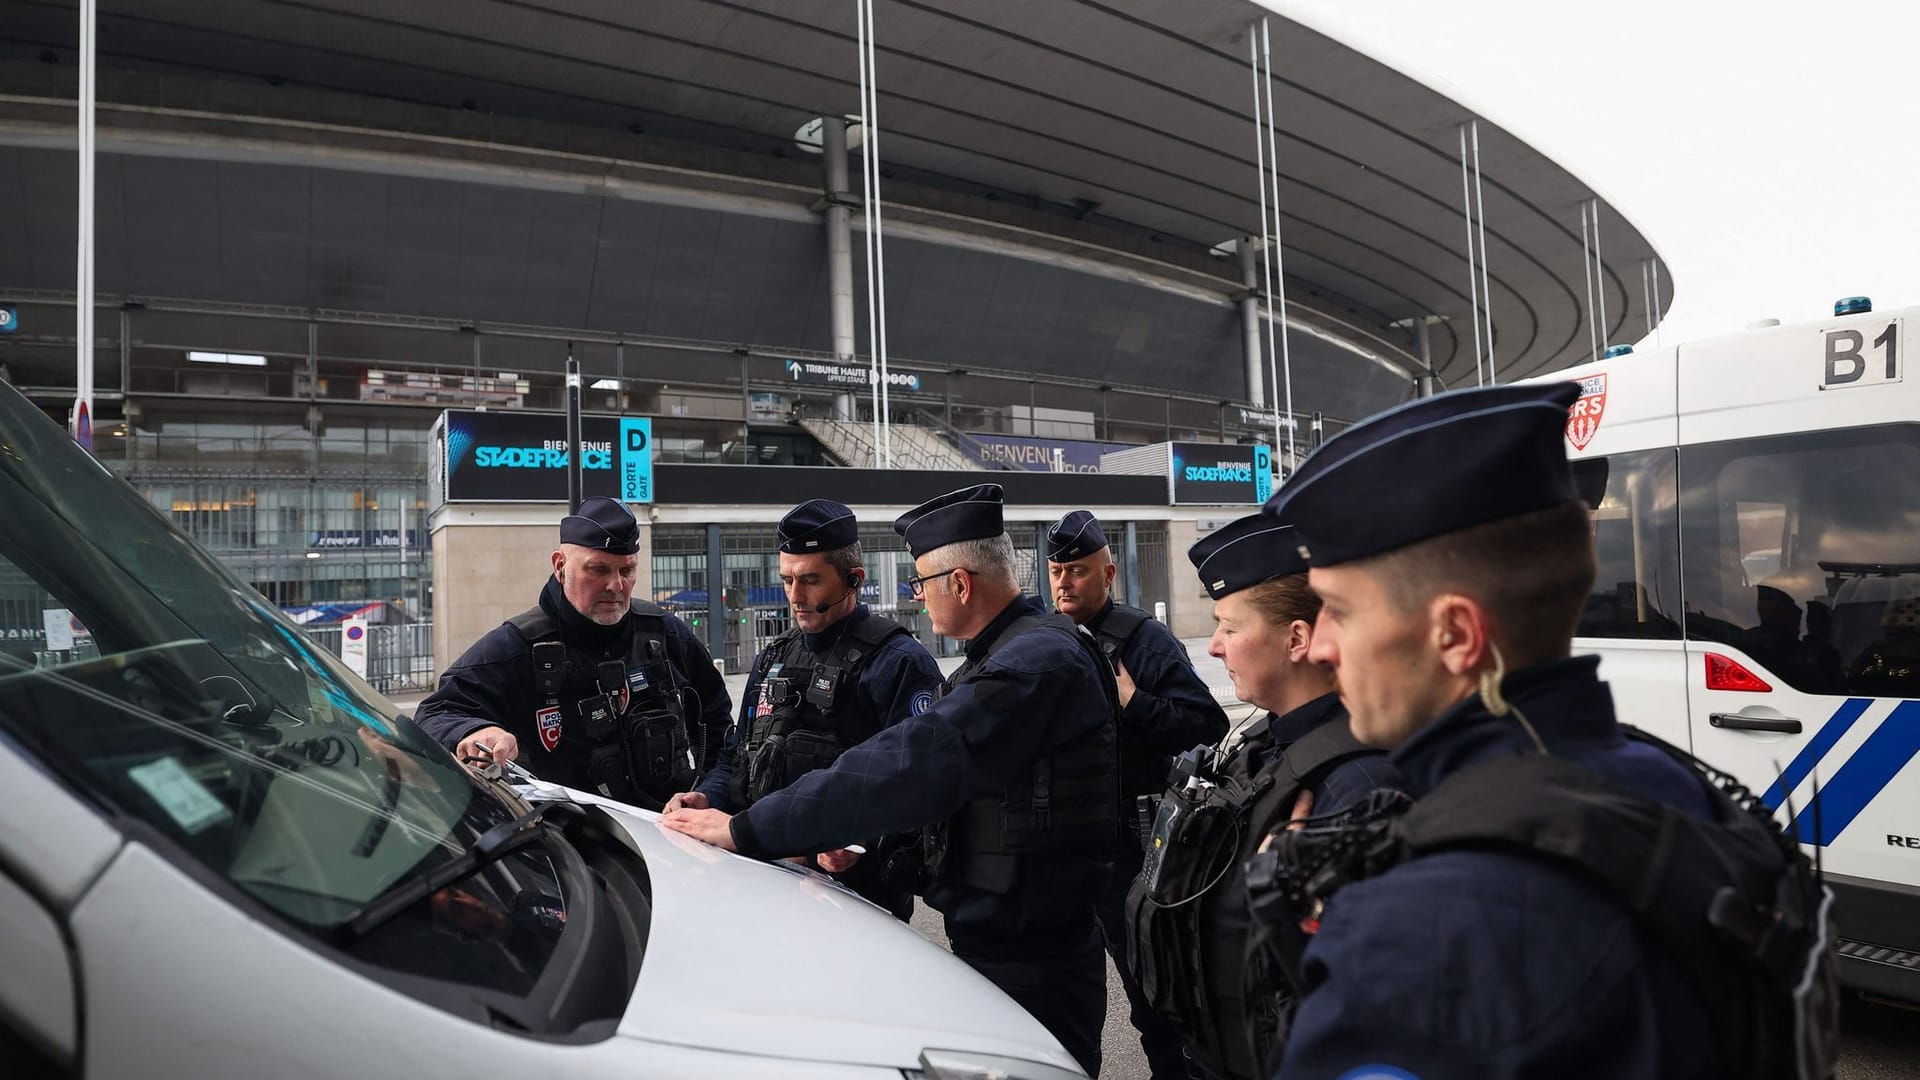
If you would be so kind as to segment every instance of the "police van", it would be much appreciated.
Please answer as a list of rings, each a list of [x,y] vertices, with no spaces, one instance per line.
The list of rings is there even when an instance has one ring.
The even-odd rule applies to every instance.
[[[1878,314],[1866,298],[1849,298],[1827,320],[1792,326],[1764,325],[1740,334],[1654,350],[1615,346],[1602,360],[1543,377],[1580,383],[1565,429],[1571,458],[1593,515],[1599,573],[1577,633],[1575,651],[1599,653],[1621,717],[1728,771],[1780,813],[1822,864],[1836,895],[1844,979],[1858,989],[1920,1001],[1920,761],[1920,522],[1920,385],[1903,378],[1920,307]]]

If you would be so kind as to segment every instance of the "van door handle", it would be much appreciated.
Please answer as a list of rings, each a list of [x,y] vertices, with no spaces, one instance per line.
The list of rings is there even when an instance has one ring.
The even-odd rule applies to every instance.
[[[1736,713],[1712,713],[1709,717],[1710,724],[1715,727],[1736,730],[1746,730],[1797,734],[1802,732],[1802,723],[1797,718],[1775,718],[1748,716]]]

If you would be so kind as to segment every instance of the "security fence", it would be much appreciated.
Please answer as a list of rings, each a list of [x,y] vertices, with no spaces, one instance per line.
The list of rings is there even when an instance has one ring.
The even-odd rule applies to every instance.
[[[432,642],[432,621],[367,626],[367,682],[382,693],[430,688],[433,669]],[[314,642],[336,656],[341,655],[342,627],[338,625],[302,627],[304,633]]]

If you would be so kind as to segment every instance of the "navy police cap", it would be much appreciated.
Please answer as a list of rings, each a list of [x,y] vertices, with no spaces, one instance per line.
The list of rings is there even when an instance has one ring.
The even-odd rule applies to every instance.
[[[989,483],[961,489],[938,497],[908,511],[895,520],[894,528],[904,539],[910,555],[916,558],[935,549],[966,540],[990,538],[1004,533],[1002,485]]]
[[[1432,538],[1579,500],[1563,442],[1568,410],[1580,393],[1576,382],[1558,382],[1465,389],[1420,399],[1368,419],[1329,440],[1311,456],[1265,505],[1264,512],[1298,526],[1304,556],[1315,566],[1330,566],[1389,552]]]
[[[786,553],[803,554],[831,551],[847,547],[858,541],[858,526],[853,512],[845,505],[831,500],[815,499],[796,506],[781,519],[777,528],[779,550]]]
[[[1072,562],[1090,555],[1110,545],[1099,522],[1092,513],[1084,509],[1070,512],[1048,527],[1045,538],[1045,555],[1048,561],[1056,563]]]
[[[1209,596],[1216,600],[1274,578],[1307,572],[1308,565],[1299,552],[1300,544],[1295,528],[1263,513],[1256,513],[1233,521],[1202,537],[1186,552]]]
[[[639,546],[639,525],[633,514],[619,501],[604,497],[594,497],[583,501],[576,512],[563,518],[560,527],[560,543],[583,546],[619,555],[636,554]]]

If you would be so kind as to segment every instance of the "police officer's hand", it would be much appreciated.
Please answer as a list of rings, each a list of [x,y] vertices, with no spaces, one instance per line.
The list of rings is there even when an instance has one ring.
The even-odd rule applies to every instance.
[[[1122,709],[1127,708],[1136,691],[1136,685],[1122,662],[1116,659],[1114,665],[1119,702]]]
[[[728,851],[736,850],[731,833],[731,815],[717,810],[709,809],[689,809],[683,808],[662,816],[661,822],[663,826]]]
[[[457,744],[455,751],[457,758],[464,763],[482,765],[498,761],[516,760],[519,755],[518,743],[514,735],[499,726],[488,726],[480,729],[468,735]]]
[[[842,873],[852,868],[860,857],[859,853],[843,848],[817,854],[816,860],[818,867],[830,873]]]
[[[1311,816],[1314,803],[1313,793],[1311,789],[1303,789],[1297,798],[1290,816],[1289,829],[1294,830],[1304,829],[1307,819]]]
[[[663,814],[682,809],[706,809],[710,807],[710,803],[706,795],[696,791],[678,793],[668,800],[662,811]]]

